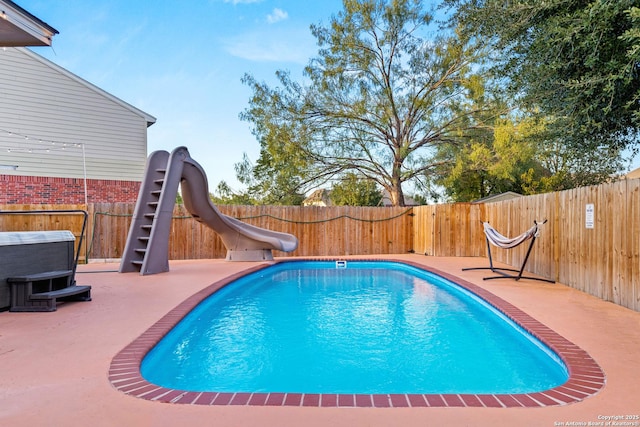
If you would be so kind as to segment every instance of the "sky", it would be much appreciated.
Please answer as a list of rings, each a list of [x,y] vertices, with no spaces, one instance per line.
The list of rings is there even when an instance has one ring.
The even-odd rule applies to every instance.
[[[273,86],[277,85],[276,70],[289,70],[294,79],[301,79],[304,66],[317,54],[317,46],[310,30],[312,24],[328,25],[331,18],[342,9],[342,0],[24,0],[13,1],[60,32],[54,36],[52,47],[31,47],[33,51],[115,96],[157,118],[157,122],[148,129],[148,153],[160,149],[170,151],[179,146],[187,146],[192,157],[205,168],[211,192],[223,179],[235,190],[243,189],[236,179],[234,164],[241,162],[245,152],[253,162],[259,158],[259,143],[251,132],[250,123],[239,120],[239,114],[248,107],[252,89],[240,82],[246,73]],[[636,156],[631,167],[640,167],[640,156]]]
[[[317,52],[317,46],[310,30],[312,24],[328,25],[331,17],[342,9],[342,0],[156,0],[150,1],[128,0],[13,0],[19,5],[60,32],[53,39],[52,47],[31,47],[33,51],[115,96],[157,118],[156,123],[148,128],[148,153],[157,150],[170,151],[179,146],[187,146],[192,157],[204,167],[212,192],[222,179],[236,189],[241,188],[235,177],[234,164],[241,161],[245,152],[253,162],[259,157],[259,144],[251,131],[250,123],[239,120],[239,114],[248,107],[251,91],[240,79],[247,73],[272,86],[277,85],[276,70],[288,70],[294,78],[302,78],[302,69]]]

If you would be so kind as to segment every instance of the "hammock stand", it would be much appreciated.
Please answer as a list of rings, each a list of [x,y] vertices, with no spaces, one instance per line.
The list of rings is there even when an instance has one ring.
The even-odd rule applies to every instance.
[[[483,222],[484,231],[486,239],[490,267],[483,267],[463,268],[463,271],[474,270],[490,270],[494,273],[499,274],[496,276],[484,277],[483,280],[487,280],[507,278],[511,278],[517,281],[523,278],[527,279],[543,281],[551,283],[555,283],[555,281],[537,277],[523,276],[523,272],[531,252],[536,239],[539,234],[539,227],[547,222],[546,218],[543,222],[534,221],[534,225],[531,228],[515,238],[509,238],[504,236],[497,231],[487,222]],[[530,243],[520,269],[502,268],[494,267],[491,252],[491,244],[504,249],[510,249],[518,246],[530,239]],[[507,271],[519,273],[516,275],[507,273]]]

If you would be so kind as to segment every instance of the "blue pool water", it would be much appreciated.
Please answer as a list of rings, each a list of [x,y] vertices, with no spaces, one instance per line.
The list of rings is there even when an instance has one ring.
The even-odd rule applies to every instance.
[[[207,298],[183,319],[143,360],[140,372],[147,381],[164,387],[193,391],[246,392],[360,393],[526,393],[550,389],[568,380],[566,367],[553,352],[478,297],[451,282],[436,275],[401,263],[389,262],[349,262],[347,268],[336,268],[336,262],[288,262],[274,265],[233,282]]]

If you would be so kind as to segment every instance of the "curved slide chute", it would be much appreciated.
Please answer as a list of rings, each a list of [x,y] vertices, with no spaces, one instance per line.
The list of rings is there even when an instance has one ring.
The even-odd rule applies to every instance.
[[[194,218],[212,229],[220,236],[227,250],[226,260],[231,261],[260,261],[273,259],[272,250],[290,252],[296,249],[298,244],[297,238],[290,234],[268,230],[248,224],[221,213],[212,202],[209,197],[207,177],[201,166],[191,158],[186,147],[178,147],[170,154],[165,151],[154,151],[149,157],[119,271],[124,272],[139,271],[141,275],[152,274],[168,271],[168,250],[169,234],[178,185],[180,183],[185,207]]]

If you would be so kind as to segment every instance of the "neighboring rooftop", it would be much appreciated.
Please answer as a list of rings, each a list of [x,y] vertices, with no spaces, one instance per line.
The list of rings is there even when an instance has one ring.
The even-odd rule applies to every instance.
[[[302,203],[303,206],[333,206],[330,196],[332,190],[324,189],[318,189],[311,193]],[[382,190],[382,197],[379,206],[392,206],[391,198],[387,190]],[[420,204],[408,196],[404,196],[405,206],[417,206]]]
[[[511,199],[523,197],[521,194],[510,191],[499,194],[491,195],[474,201],[471,203],[491,203],[498,202]]]
[[[380,203],[381,206],[392,206],[391,196],[387,190],[382,190],[382,195],[383,195],[382,199]],[[407,206],[417,206],[420,204],[411,197],[406,195],[404,197],[404,205]]]
[[[11,0],[0,0],[0,47],[35,46],[51,46],[53,36],[59,33],[57,30],[19,6]]]
[[[302,203],[303,206],[320,206],[324,207],[329,206],[334,206],[330,198],[330,190],[324,189],[318,189],[311,193]]]

